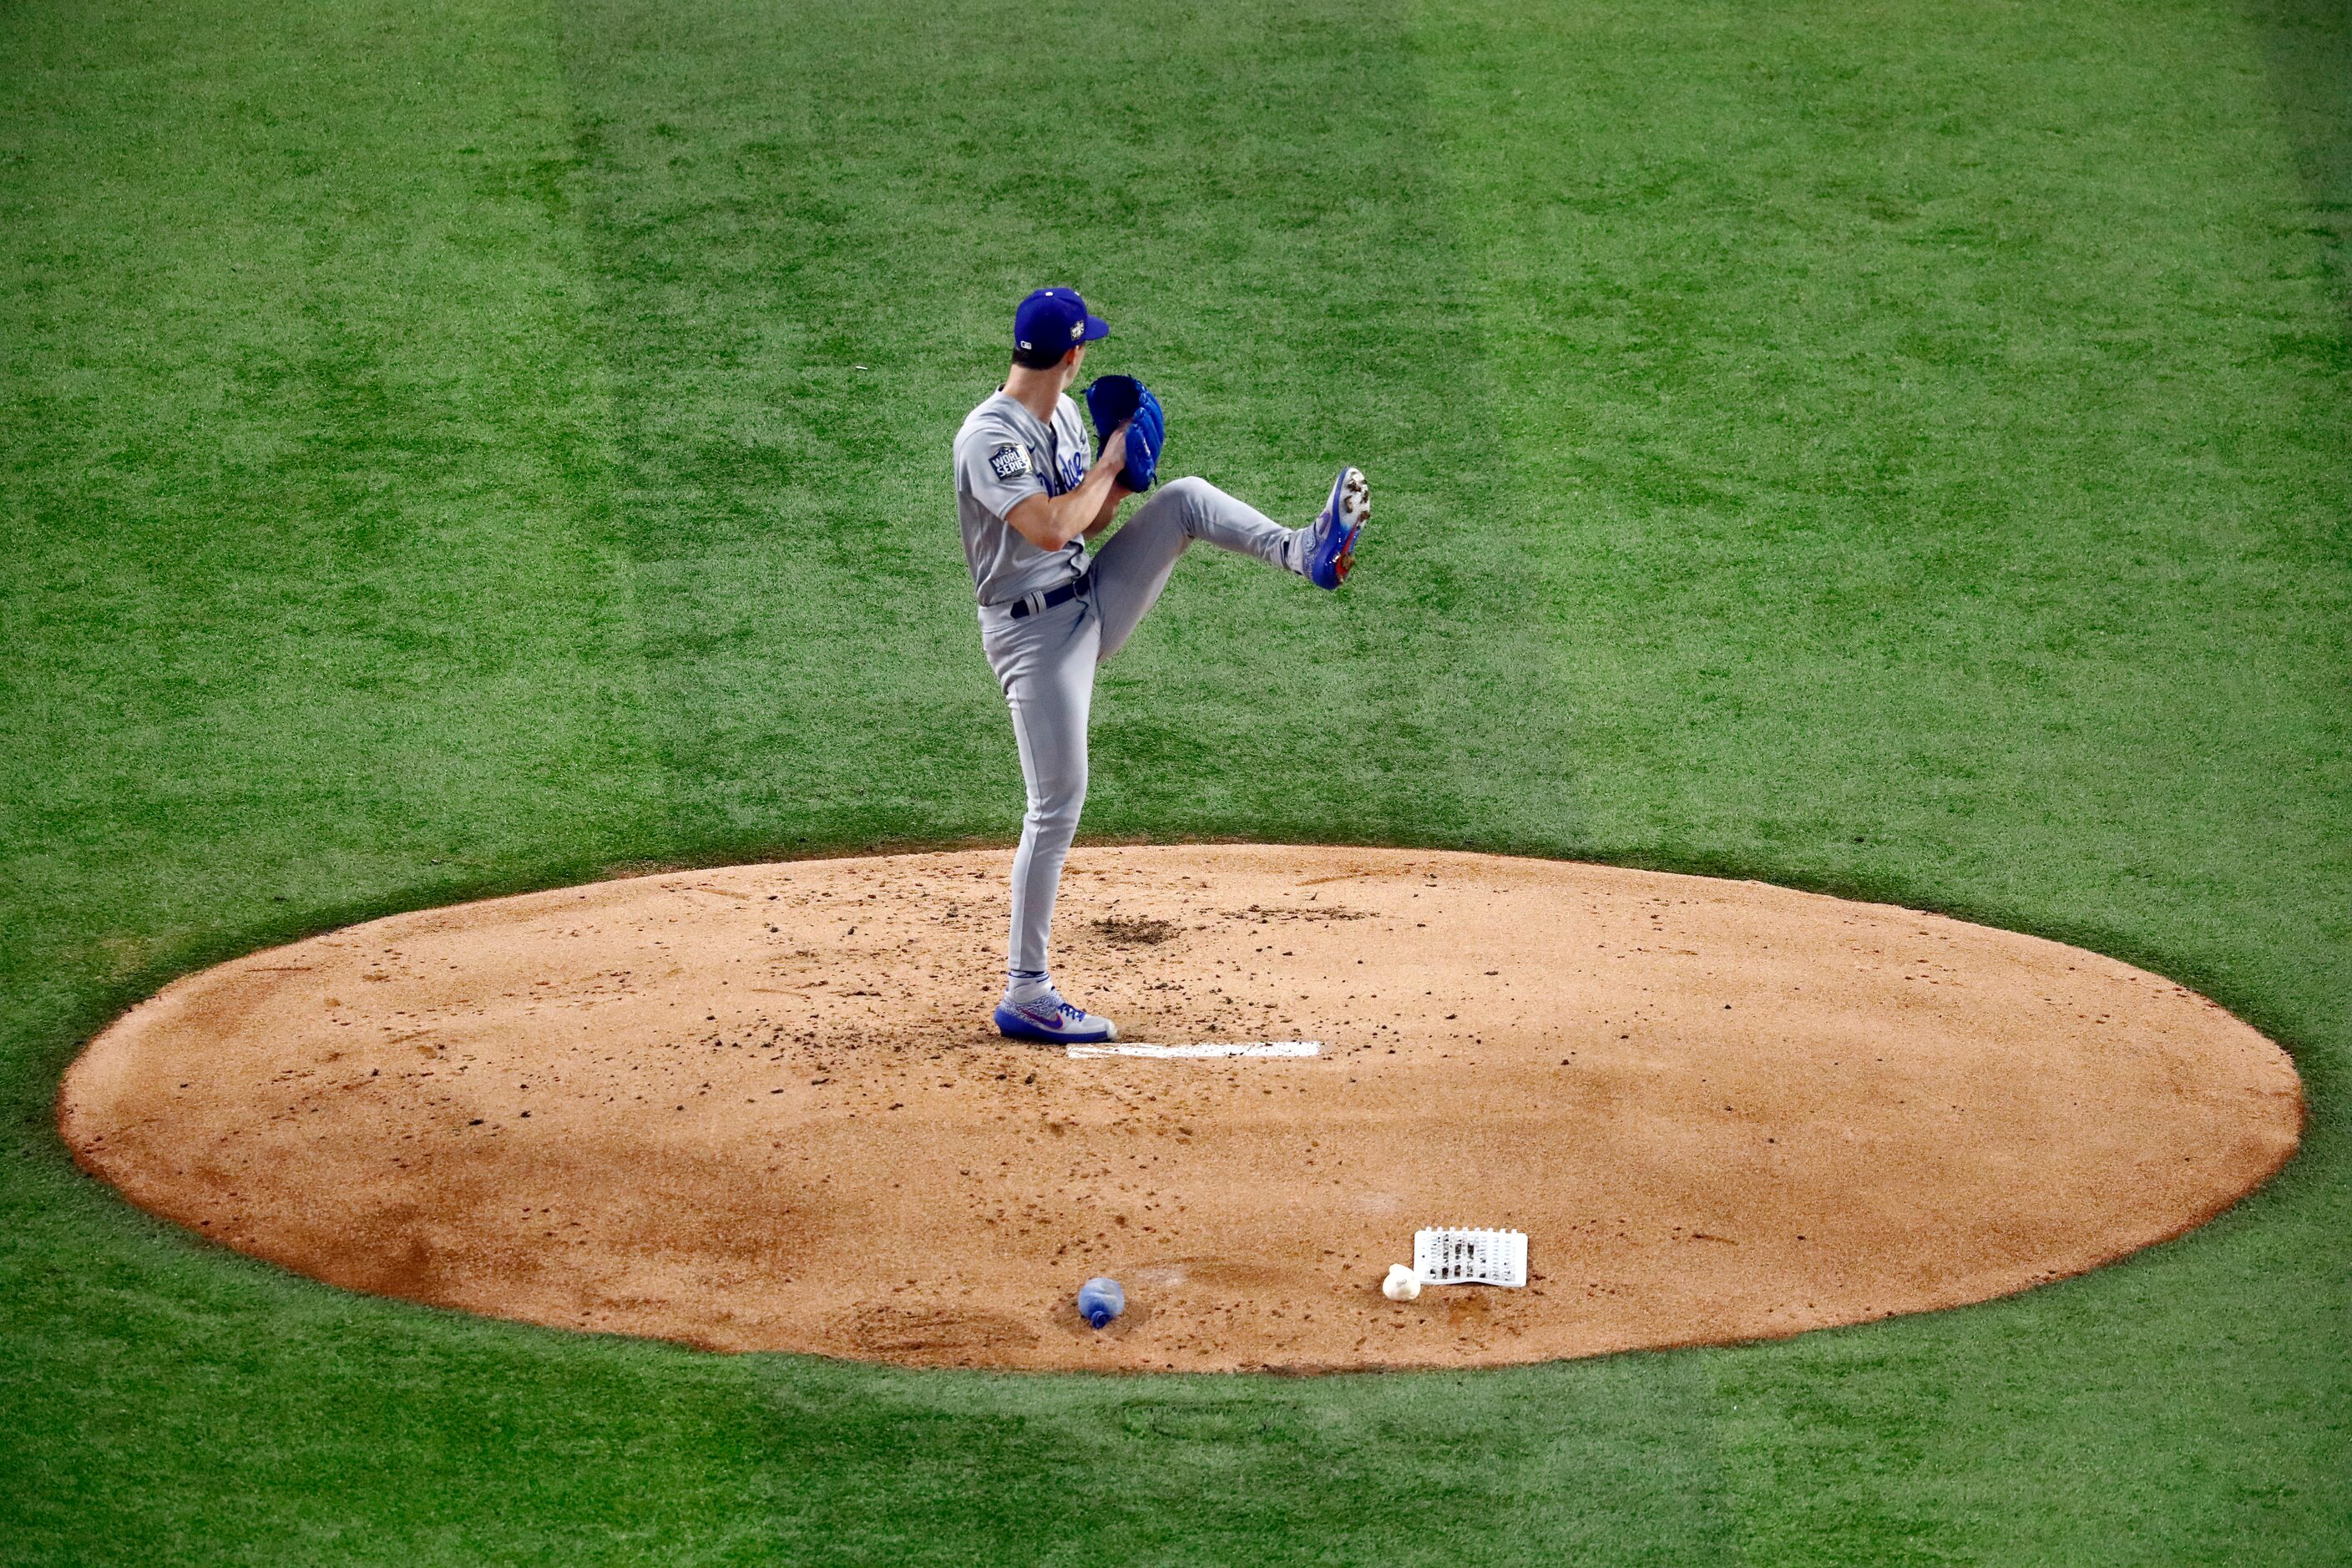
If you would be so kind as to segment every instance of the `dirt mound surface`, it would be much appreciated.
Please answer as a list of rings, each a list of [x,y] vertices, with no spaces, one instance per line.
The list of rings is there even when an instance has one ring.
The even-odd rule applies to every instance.
[[[1000,851],[803,862],[646,877],[395,917],[245,958],[181,980],[101,1034],[66,1077],[59,1121],[79,1161],[140,1205],[231,1247],[344,1287],[551,1325],[924,1365],[1188,1370],[1484,1365],[1780,1334],[1979,1300],[2090,1268],[2201,1223],[2268,1177],[2297,1142],[2300,1085],[2282,1050],[2210,1003],[2168,981],[2080,950],[1932,916],[1743,883],[1537,860],[1411,851],[1222,846],[1080,849],[1065,881],[1056,977],[1137,1042],[1320,1040],[1314,1058],[1087,1059],[998,1039],[987,1021],[1001,979],[1007,855]],[[1378,1289],[1421,1225],[1515,1226],[1529,1234],[1529,1288],[1446,1287],[1393,1304]],[[1095,1273],[1123,1279],[1131,1310],[1101,1333],[1078,1320],[1072,1296]]]

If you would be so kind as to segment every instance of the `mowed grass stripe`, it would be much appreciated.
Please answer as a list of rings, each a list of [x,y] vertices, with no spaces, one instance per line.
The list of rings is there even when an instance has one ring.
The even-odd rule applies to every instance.
[[[1125,837],[1199,835],[1460,841],[1537,831],[1527,814],[1561,768],[1521,534],[1490,510],[1500,451],[1419,110],[1418,66],[1391,12],[1319,5],[1215,5],[1106,27],[1076,7],[900,5],[791,11],[724,0],[664,9],[583,5],[565,34],[583,129],[582,202],[596,245],[630,485],[626,518],[641,557],[669,755],[700,834],[754,847],[1016,833],[1022,795],[1007,718],[979,647],[945,455],[961,417],[1002,379],[1012,302],[1042,281],[1079,286],[1114,326],[1087,368],[1146,375],[1171,409],[1170,473],[1200,473],[1292,524],[1314,515],[1342,460],[1372,471],[1376,510],[1360,579],[1337,598],[1202,547],[1099,686],[1087,833]]]
[[[341,1295],[149,1225],[69,1167],[48,1123],[56,1076],[79,1037],[176,970],[371,911],[588,872],[658,839],[660,775],[635,739],[632,602],[614,549],[596,365],[582,340],[583,270],[548,164],[568,155],[569,128],[542,16],[524,7],[455,6],[16,6],[10,15],[0,155],[0,429],[5,429],[0,847],[0,1083],[10,1126],[0,1205],[0,1559],[14,1563],[580,1561],[575,1536],[605,1552],[656,1508],[681,1546],[756,1529],[739,1488],[709,1508],[702,1456],[674,1442],[698,1396],[694,1368],[672,1354],[563,1342]],[[633,1461],[582,1467],[583,1443]]]
[[[1577,729],[1583,824],[1604,857],[1797,879],[2074,938],[2203,984],[2294,1042],[2315,1101],[2307,1151],[2271,1193],[2181,1245],[2024,1300],[1706,1360],[1744,1550],[1760,1561],[2283,1561],[2344,1534],[2333,1469],[2352,1383],[2334,1330],[2347,1306],[2334,1217],[2342,1212],[2343,921],[2313,912],[2346,907],[2346,448],[2340,308],[2318,265],[2325,238],[2272,111],[2259,34],[2207,7],[1971,11],[1447,6],[1426,33],[1444,141],[1459,171],[1465,248],[1482,241],[1482,298],[1517,510],[1552,528],[1559,686]]]

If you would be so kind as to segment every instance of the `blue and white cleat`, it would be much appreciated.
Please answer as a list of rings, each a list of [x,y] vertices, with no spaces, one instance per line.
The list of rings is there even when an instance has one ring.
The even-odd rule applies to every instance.
[[[1368,482],[1361,471],[1352,467],[1343,467],[1334,483],[1327,506],[1312,525],[1307,546],[1307,574],[1318,586],[1335,591],[1351,571],[1355,543],[1370,516]]]
[[[1000,1003],[994,1013],[994,1022],[1003,1037],[1060,1045],[1108,1043],[1118,1037],[1116,1026],[1110,1019],[1091,1015],[1066,1002],[1050,985],[1042,995],[1016,1004],[1009,1000]]]

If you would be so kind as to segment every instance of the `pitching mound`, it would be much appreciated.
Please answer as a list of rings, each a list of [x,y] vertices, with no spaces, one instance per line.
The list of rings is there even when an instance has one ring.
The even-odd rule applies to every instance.
[[[2084,1270],[2198,1225],[2263,1181],[2296,1144],[2300,1085],[2277,1047],[2181,986],[2089,952],[1945,919],[1743,883],[1486,856],[1332,848],[1183,847],[1079,850],[1065,884],[1057,974],[1138,1042],[1321,1040],[1314,1058],[1087,1059],[999,1040],[985,1022],[1000,982],[1007,854],[990,852],[807,862],[643,878],[396,917],[246,958],[178,982],[99,1037],[66,1077],[59,1120],[79,1160],[141,1205],[238,1249],[350,1289],[564,1327],[919,1364],[1027,1368],[1320,1369],[1491,1364],[1774,1335],[1979,1300]],[[1377,1287],[1422,1225],[1516,1226],[1530,1236],[1528,1289],[1439,1288],[1395,1305]],[[1072,1293],[1096,1272],[1124,1280],[1131,1310],[1099,1334],[1077,1320]]]

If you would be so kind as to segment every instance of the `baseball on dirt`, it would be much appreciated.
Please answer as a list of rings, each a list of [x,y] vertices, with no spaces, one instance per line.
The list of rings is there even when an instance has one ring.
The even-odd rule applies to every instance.
[[[1421,1292],[1422,1283],[1417,1274],[1410,1265],[1395,1264],[1391,1267],[1381,1287],[1383,1295],[1392,1301],[1410,1301],[1415,1300]]]

